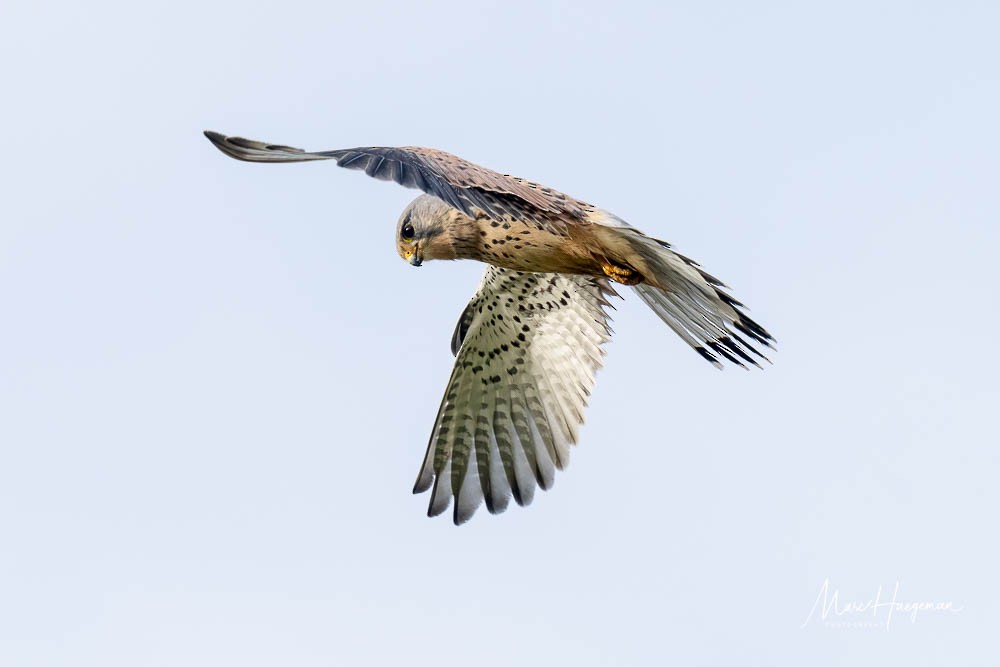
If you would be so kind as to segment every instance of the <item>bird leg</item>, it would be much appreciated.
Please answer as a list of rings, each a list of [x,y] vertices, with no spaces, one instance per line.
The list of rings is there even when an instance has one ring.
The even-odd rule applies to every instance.
[[[643,282],[643,276],[636,270],[630,267],[614,264],[605,259],[601,261],[601,267],[605,275],[612,280],[621,284],[631,286],[636,285]]]

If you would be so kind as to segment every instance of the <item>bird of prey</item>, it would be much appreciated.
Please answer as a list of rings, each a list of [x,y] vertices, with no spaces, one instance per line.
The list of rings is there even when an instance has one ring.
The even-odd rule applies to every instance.
[[[772,347],[773,337],[742,310],[744,306],[724,291],[726,285],[663,241],[652,238],[611,213],[537,183],[492,171],[440,150],[417,147],[369,147],[313,152],[205,131],[205,135],[219,150],[236,159],[253,162],[293,162],[334,159],[338,165],[424,192],[405,208],[397,224],[396,247],[401,257],[416,267],[432,259],[472,259],[488,264],[480,286],[459,318],[450,346],[456,359],[413,492],[431,491],[428,515],[442,514],[454,501],[453,520],[458,525],[468,520],[483,501],[491,514],[505,511],[511,497],[520,505],[531,503],[536,487],[551,488],[555,470],[567,466],[570,445],[576,444],[585,407],[609,337],[608,297],[617,296],[611,282],[631,288],[677,335],[707,361],[721,368],[722,359],[744,367],[765,358],[756,346]]]

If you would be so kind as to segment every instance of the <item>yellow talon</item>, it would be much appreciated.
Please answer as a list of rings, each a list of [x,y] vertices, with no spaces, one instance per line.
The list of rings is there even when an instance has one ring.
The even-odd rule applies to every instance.
[[[629,286],[638,284],[643,281],[643,276],[637,271],[633,269],[616,265],[605,260],[601,262],[602,270],[607,277],[616,282]]]

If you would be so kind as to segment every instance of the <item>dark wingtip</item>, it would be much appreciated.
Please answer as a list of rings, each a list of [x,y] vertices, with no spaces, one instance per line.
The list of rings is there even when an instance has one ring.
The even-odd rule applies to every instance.
[[[228,136],[221,133],[205,129],[204,136],[223,153],[237,160],[249,162],[294,162],[327,159],[323,156],[305,153],[302,149],[278,144],[270,144],[237,136]]]
[[[439,509],[435,508],[432,496],[432,499],[428,505],[427,516],[432,518],[444,513],[448,508],[450,502]]]
[[[460,514],[458,505],[457,500],[454,505],[453,516],[453,524],[456,526],[460,526],[464,524],[470,520],[474,513],[474,511],[464,516]]]
[[[757,342],[767,347],[772,348],[776,342],[773,336],[757,323],[744,313],[740,313],[740,317],[732,323],[737,329]]]
[[[236,151],[234,147],[229,143],[230,137],[218,132],[206,130],[202,133],[213,145],[223,153],[237,160],[246,161],[245,157]]]
[[[712,365],[721,370],[723,367],[722,365],[714,355],[703,347],[698,346],[693,348],[700,356],[711,363]]]
[[[226,139],[226,135],[210,130],[203,131],[203,135],[214,145],[221,148],[221,146],[225,144]]]
[[[735,356],[727,348],[719,339],[714,341],[708,341],[706,344],[716,353],[720,355],[732,363],[741,367],[746,368],[746,366]]]

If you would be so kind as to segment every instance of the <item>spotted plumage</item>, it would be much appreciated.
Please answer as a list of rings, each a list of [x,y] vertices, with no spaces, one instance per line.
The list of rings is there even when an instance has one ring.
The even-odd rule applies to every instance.
[[[608,297],[615,293],[605,279],[582,275],[529,273],[490,266],[458,323],[451,344],[457,360],[437,417],[415,491],[420,492],[433,488],[429,514],[440,514],[454,497],[454,519],[457,524],[467,520],[484,499],[489,512],[503,512],[512,496],[521,505],[531,502],[536,485],[546,490],[553,484],[554,471],[567,465],[570,445],[577,441],[578,428],[604,354],[602,347],[611,334],[605,309]]]
[[[549,489],[556,471],[567,465],[570,445],[576,444],[586,405],[611,332],[606,308],[613,291],[610,281],[629,287],[682,339],[702,357],[720,368],[722,359],[746,368],[764,358],[757,346],[770,347],[774,338],[743,311],[743,305],[727,294],[725,284],[664,242],[646,235],[613,214],[531,181],[495,172],[439,150],[413,147],[395,148],[372,147],[315,152],[206,132],[213,144],[233,158],[255,162],[292,162],[333,159],[342,166],[424,191],[403,212],[397,226],[397,252],[416,267],[429,259],[472,259],[488,264],[482,283],[460,318],[451,341],[456,360],[413,492],[431,491],[429,515],[441,514],[453,503],[453,521],[463,523],[483,501],[492,514],[505,510],[511,497],[519,504],[529,504],[536,488]]]

